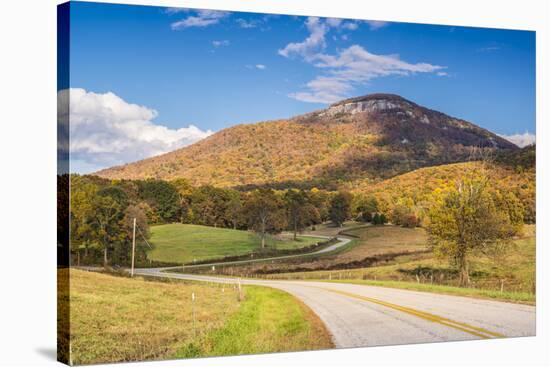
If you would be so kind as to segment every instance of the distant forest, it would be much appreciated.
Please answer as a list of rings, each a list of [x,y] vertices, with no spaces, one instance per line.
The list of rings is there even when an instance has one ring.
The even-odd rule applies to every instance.
[[[430,210],[442,194],[456,189],[457,182],[463,177],[484,175],[487,179],[491,200],[498,211],[515,223],[534,223],[536,218],[535,205],[535,146],[495,157],[491,162],[474,161],[423,168],[381,181],[357,181],[351,186],[342,185],[338,190],[293,188],[277,189],[266,187],[251,187],[247,189],[223,188],[207,185],[193,186],[187,179],[163,180],[112,180],[90,175],[59,176],[60,181],[70,180],[70,240],[73,258],[82,263],[127,264],[130,256],[133,217],[138,221],[140,242],[148,238],[150,225],[178,222],[255,231],[260,237],[285,231],[300,232],[305,228],[329,221],[339,225],[349,219],[380,224],[387,222],[408,227],[427,226]],[[143,263],[147,260],[144,246],[139,246],[138,261]],[[69,230],[61,225],[60,232]]]

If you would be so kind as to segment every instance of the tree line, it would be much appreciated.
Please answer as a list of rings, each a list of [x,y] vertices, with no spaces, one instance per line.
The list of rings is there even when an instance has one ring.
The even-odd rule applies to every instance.
[[[269,188],[259,188],[246,192],[207,185],[193,187],[185,178],[171,181],[155,180],[108,180],[93,176],[71,175],[70,217],[71,221],[71,250],[77,263],[129,264],[133,218],[137,218],[139,232],[137,262],[146,260],[146,241],[149,237],[149,225],[172,223],[176,222],[254,231],[259,235],[262,248],[266,246],[266,236],[287,230],[293,233],[294,238],[307,227],[312,227],[328,221],[340,226],[347,220],[356,217],[360,220],[371,221],[375,218],[381,218],[374,201],[357,206],[353,195],[347,192],[336,192],[317,189],[294,189],[276,190]]]

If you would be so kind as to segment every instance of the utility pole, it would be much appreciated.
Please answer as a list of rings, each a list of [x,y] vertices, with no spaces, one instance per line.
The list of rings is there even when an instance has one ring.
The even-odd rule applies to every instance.
[[[136,218],[134,218],[133,221],[133,230],[132,249],[131,268],[131,275],[133,278],[134,274],[135,253],[136,235]]]

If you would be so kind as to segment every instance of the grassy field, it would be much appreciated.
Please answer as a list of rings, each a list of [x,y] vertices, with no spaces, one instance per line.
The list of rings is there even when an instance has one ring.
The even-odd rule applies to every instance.
[[[269,263],[258,263],[233,267],[219,270],[229,274],[277,273],[296,272],[314,272],[319,270],[339,268],[360,267],[362,263],[384,262],[383,256],[387,256],[391,259],[405,253],[412,253],[426,250],[426,233],[420,229],[412,229],[393,226],[367,226],[350,223],[344,229],[343,234],[349,234],[359,237],[353,239],[349,244],[333,252],[320,255],[289,259],[284,259]],[[334,235],[342,230],[335,227],[325,226],[319,230],[325,235]]]
[[[169,224],[151,227],[151,242],[155,248],[149,252],[148,256],[151,260],[174,263],[188,263],[211,259],[218,259],[228,256],[235,256],[248,254],[261,248],[260,238],[254,233],[246,231],[186,224]],[[299,237],[295,242],[288,234],[276,237],[268,236],[266,247],[282,250],[295,249],[312,245],[321,239],[310,237]]]
[[[456,270],[452,268],[446,260],[435,258],[431,252],[402,255],[394,258],[386,264],[379,264],[374,266],[337,270],[294,272],[266,275],[267,278],[277,279],[325,280],[349,282],[452,294],[488,298],[496,298],[506,300],[531,303],[535,302],[535,264],[536,246],[534,225],[527,225],[521,238],[513,240],[509,250],[499,260],[478,254],[471,257],[471,285],[467,288],[460,288],[456,286],[458,282]],[[379,254],[386,250],[394,251],[403,245],[412,249],[416,246],[425,246],[425,234],[420,234],[421,229],[415,229],[416,233],[406,233],[404,228],[386,226],[384,227],[366,227],[353,230],[354,234],[360,236],[358,243],[348,252],[338,255],[339,259],[346,257],[353,259],[352,254],[361,254],[366,255]]]
[[[82,364],[164,359],[184,356],[223,355],[237,353],[253,353],[325,348],[332,347],[330,336],[319,319],[304,305],[284,292],[258,287],[244,287],[244,301],[238,301],[238,292],[233,286],[201,283],[148,281],[140,278],[133,279],[76,270],[70,270],[70,310],[72,364]],[[232,341],[234,335],[248,342]],[[195,322],[193,322],[193,307],[195,311]],[[192,302],[192,292],[197,299]]]
[[[355,246],[348,251],[339,255],[339,260],[344,262],[357,260],[367,257],[390,253],[407,252],[412,252],[425,249],[426,247],[427,236],[424,230],[419,228],[406,228],[394,226],[367,226],[346,230],[342,233],[359,237]]]
[[[324,349],[333,347],[331,339],[322,322],[312,311],[292,296],[284,292],[262,287],[248,286],[246,292],[246,299],[238,313],[231,317],[223,327],[208,333],[195,343],[185,345],[177,354],[178,357],[190,357],[230,355]]]
[[[485,299],[493,299],[512,302],[530,304],[535,304],[536,298],[535,294],[527,292],[512,292],[479,288],[468,288],[442,285],[426,283],[422,283],[402,281],[367,280],[355,279],[346,279],[342,280],[333,280],[330,282],[337,282],[396,288],[424,292],[428,292]]]

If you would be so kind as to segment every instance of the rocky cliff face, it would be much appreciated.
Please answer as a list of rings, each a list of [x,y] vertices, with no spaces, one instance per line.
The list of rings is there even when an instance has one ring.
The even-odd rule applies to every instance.
[[[395,110],[407,110],[412,107],[412,104],[405,100],[400,98],[395,98],[398,96],[384,95],[373,95],[368,98],[343,101],[332,105],[320,114],[322,115],[333,116],[344,113],[354,114],[364,112],[371,113],[380,111]]]
[[[433,143],[439,145],[455,145],[487,147],[501,149],[518,149],[515,145],[491,132],[467,121],[444,114],[419,105],[400,96],[391,94],[373,94],[347,99],[330,105],[327,109],[296,117],[296,121],[306,124],[354,124],[360,127],[363,133],[372,133],[384,137],[384,142],[397,144],[414,143]]]

